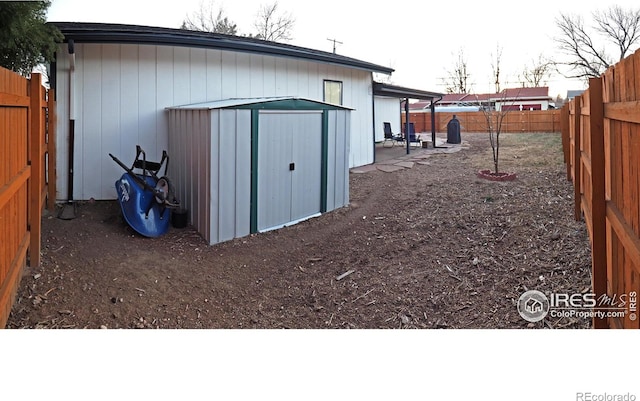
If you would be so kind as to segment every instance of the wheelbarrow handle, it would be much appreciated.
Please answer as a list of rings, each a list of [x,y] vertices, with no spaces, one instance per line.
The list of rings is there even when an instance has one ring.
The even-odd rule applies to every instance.
[[[119,165],[126,171],[130,173],[133,173],[133,171],[123,163],[116,157],[110,153],[109,152],[109,156]]]
[[[134,180],[144,188],[151,191],[155,193],[155,188],[150,185],[143,179],[138,176],[132,169],[128,167],[123,163],[116,157],[110,153],[109,152],[109,156],[118,164],[128,173],[129,173]]]

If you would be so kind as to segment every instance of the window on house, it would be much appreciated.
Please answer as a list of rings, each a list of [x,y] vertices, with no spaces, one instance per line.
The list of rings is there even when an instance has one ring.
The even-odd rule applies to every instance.
[[[324,102],[338,105],[342,105],[342,82],[336,81],[324,80]]]

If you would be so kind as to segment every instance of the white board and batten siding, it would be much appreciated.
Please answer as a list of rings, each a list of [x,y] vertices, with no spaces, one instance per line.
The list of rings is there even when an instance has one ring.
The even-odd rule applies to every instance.
[[[375,114],[375,141],[379,142],[384,140],[384,122],[388,122],[391,124],[392,132],[397,135],[401,132],[401,114],[400,103],[401,99],[378,96],[375,96],[374,100]]]
[[[349,168],[373,163],[372,128],[373,115],[371,72],[323,63],[270,56],[209,49],[167,46],[128,44],[97,44],[75,43],[75,69],[73,73],[73,94],[69,91],[70,61],[64,45],[60,49],[56,67],[58,116],[57,121],[57,143],[58,199],[65,200],[67,195],[68,137],[71,112],[69,104],[70,95],[73,100],[75,123],[74,199],[116,199],[114,182],[124,172],[107,154],[112,153],[128,166],[135,158],[135,146],[139,145],[146,151],[148,160],[159,161],[163,150],[168,149],[169,133],[166,107],[223,99],[245,97],[295,96],[323,101],[323,80],[334,80],[343,82],[343,105],[355,109],[351,114]]]

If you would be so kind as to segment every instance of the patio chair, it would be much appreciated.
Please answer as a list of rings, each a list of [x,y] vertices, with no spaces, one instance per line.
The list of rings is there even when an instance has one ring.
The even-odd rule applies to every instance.
[[[390,142],[392,148],[396,143],[397,142],[403,142],[404,140],[402,136],[394,134],[392,131],[391,124],[388,122],[384,122],[384,139],[383,146],[386,147],[386,142]]]
[[[409,134],[408,136],[410,144],[414,144],[417,146],[421,146],[421,140],[416,136],[415,131],[415,125],[413,122],[409,122]]]

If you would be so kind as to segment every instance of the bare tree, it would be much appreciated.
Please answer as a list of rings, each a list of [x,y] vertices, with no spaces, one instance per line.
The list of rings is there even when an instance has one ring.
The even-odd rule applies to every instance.
[[[491,67],[492,69],[492,78],[494,81],[495,89],[495,93],[499,93],[501,89],[500,86],[500,67],[502,55],[502,48],[498,43],[496,46],[496,53],[492,55]]]
[[[269,41],[287,41],[291,40],[291,32],[295,24],[295,20],[290,13],[278,13],[278,3],[277,1],[269,5],[262,5],[256,17],[254,24],[254,26],[257,30],[255,37]]]
[[[524,69],[519,77],[522,87],[539,87],[545,84],[551,74],[553,63],[548,60],[540,53],[537,60],[532,60],[531,64],[525,65]]]
[[[193,12],[191,15],[187,15],[181,26],[181,29],[233,35],[237,35],[237,28],[236,24],[230,21],[224,14],[222,7],[218,9],[217,13],[213,11],[214,9],[214,2],[212,1],[205,5],[204,1],[200,3],[200,10]]]
[[[598,11],[593,14],[593,18],[596,23],[595,29],[607,38],[618,47],[619,55],[619,60],[625,58],[632,46],[637,43],[640,38],[640,10],[624,9],[617,5],[609,8],[603,11]]]
[[[448,76],[445,80],[445,91],[448,93],[468,93],[468,86],[470,75],[468,71],[468,64],[463,49],[461,48],[458,53],[452,70],[448,72]]]
[[[476,101],[480,107],[487,124],[487,130],[489,134],[490,143],[492,151],[494,170],[494,174],[497,175],[501,173],[499,169],[500,143],[500,135],[502,131],[505,118],[513,108],[512,106],[518,98],[520,94],[519,90],[513,98],[510,104],[507,104],[507,99],[512,97],[513,91],[505,89],[500,94],[501,107],[482,107],[482,103],[476,95]]]
[[[556,65],[567,66],[570,71],[569,78],[582,78],[599,77],[615,60],[608,55],[606,43],[615,45],[619,54],[618,60],[622,60],[640,40],[640,10],[624,9],[617,5],[609,7],[606,11],[593,12],[594,26],[590,29],[586,28],[581,17],[562,13],[556,20],[556,25],[561,32],[556,41],[559,50],[567,55],[569,59],[562,61],[557,61]],[[602,43],[594,41],[597,36],[592,33],[596,33],[603,39]]]

